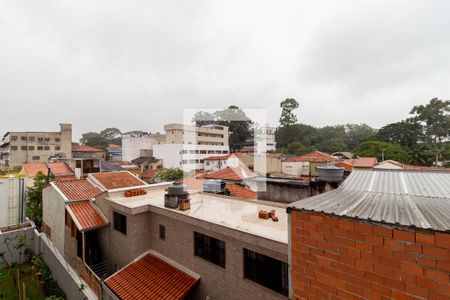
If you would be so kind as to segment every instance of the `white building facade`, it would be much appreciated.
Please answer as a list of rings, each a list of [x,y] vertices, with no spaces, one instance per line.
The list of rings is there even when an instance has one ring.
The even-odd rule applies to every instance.
[[[128,134],[124,134],[122,137],[122,161],[131,161],[141,156],[142,151],[151,153],[154,145],[165,144],[166,139],[164,134],[156,133],[155,134],[149,133],[132,133]]]
[[[165,144],[161,144],[153,145],[153,155],[155,158],[162,159],[164,168],[178,167],[187,172],[194,170],[202,170],[204,167],[204,159],[213,156],[221,156],[229,154],[229,148],[228,137],[229,139],[228,126],[209,125],[200,127],[190,125],[176,124],[169,124],[164,126],[166,139]]]

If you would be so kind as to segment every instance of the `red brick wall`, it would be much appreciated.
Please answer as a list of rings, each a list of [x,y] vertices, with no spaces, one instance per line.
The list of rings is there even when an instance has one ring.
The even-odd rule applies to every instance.
[[[363,299],[450,299],[450,234],[424,231],[413,231],[370,223],[366,223],[328,215],[296,211],[291,211],[291,254],[293,299]]]

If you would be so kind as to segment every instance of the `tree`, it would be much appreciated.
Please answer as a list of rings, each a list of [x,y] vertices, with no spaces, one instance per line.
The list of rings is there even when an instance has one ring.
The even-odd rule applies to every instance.
[[[27,213],[27,217],[31,219],[35,224],[38,229],[41,230],[42,222],[42,194],[43,190],[47,185],[50,180],[53,180],[53,175],[48,176],[40,172],[35,176],[33,187],[29,188],[26,195],[26,200],[27,208],[26,206]]]
[[[347,146],[341,139],[337,138],[332,138],[326,141],[325,141],[318,145],[318,149],[323,152],[330,153],[332,153],[340,151],[345,151],[347,150]]]
[[[420,125],[416,122],[412,122],[408,119],[400,122],[394,123],[389,124],[383,127],[377,132],[376,136],[377,140],[383,141],[391,143],[398,144],[404,147],[411,149],[416,145],[420,138],[422,133],[422,129]]]
[[[368,141],[360,144],[356,147],[353,150],[354,155],[364,157],[377,157],[377,161],[387,160],[394,160],[403,163],[410,163],[410,156],[408,152],[399,145],[389,143],[385,142],[375,141]]]
[[[169,168],[165,169],[162,169],[156,173],[152,179],[152,181],[156,180],[163,181],[177,181],[183,178],[184,175],[182,170],[178,168]]]
[[[299,142],[293,142],[288,145],[287,150],[288,154],[295,154],[299,153],[305,149],[305,146]]]
[[[348,147],[350,149],[354,148],[362,142],[367,141],[371,139],[375,136],[376,132],[376,130],[366,124],[346,124],[345,127],[346,132],[346,136],[344,141],[345,143]]]
[[[195,113],[192,119],[192,122],[195,123],[196,126],[200,127],[206,125],[215,124],[215,118],[214,114],[208,112],[200,111]]]
[[[100,133],[92,132],[87,132],[89,133],[84,133],[81,138],[80,141],[81,144],[99,148],[103,149],[107,149],[106,148],[108,144],[108,141],[104,139]]]
[[[440,159],[445,146],[445,142],[450,139],[450,100],[440,100],[437,98],[432,98],[428,104],[422,105],[414,106],[410,113],[412,116],[410,121],[423,126],[423,133],[421,141],[429,144],[433,150],[435,158],[435,164],[438,165]]]
[[[116,144],[121,145],[121,136],[122,134],[120,130],[116,128],[106,128],[106,129],[100,132],[100,136],[109,144]]]
[[[301,138],[301,125],[299,124],[295,124],[293,125],[286,125],[282,127],[278,127],[275,133],[275,137],[277,145],[277,147],[281,149],[284,148],[288,147],[288,145],[294,142],[299,142]]]
[[[293,114],[293,110],[297,109],[299,107],[299,103],[293,98],[287,98],[279,104],[282,109],[281,116],[279,121],[280,123],[280,127],[292,125],[296,123],[297,123],[297,119],[296,115]]]

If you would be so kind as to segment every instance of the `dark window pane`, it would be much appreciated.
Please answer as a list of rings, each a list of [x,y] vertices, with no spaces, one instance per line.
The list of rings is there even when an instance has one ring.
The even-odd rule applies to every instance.
[[[165,226],[161,225],[159,225],[159,235],[160,239],[164,241],[165,239]]]
[[[124,234],[127,234],[127,220],[126,216],[116,212],[113,212],[114,224],[114,229]]]
[[[287,263],[281,261],[265,255],[246,249],[244,249],[244,277],[279,293],[288,296],[288,267]]]
[[[225,264],[226,260],[225,255],[225,242],[209,236],[196,232],[194,232],[194,239],[195,255],[200,257],[208,261],[225,268]]]

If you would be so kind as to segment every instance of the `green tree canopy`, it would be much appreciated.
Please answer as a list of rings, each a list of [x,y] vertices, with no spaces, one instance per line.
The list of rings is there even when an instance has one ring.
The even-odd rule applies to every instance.
[[[81,144],[90,146],[100,148],[105,150],[108,146],[108,144],[116,144],[121,145],[121,136],[122,134],[120,130],[116,128],[107,128],[99,133],[95,132],[90,132],[82,134],[80,141]]]
[[[162,169],[156,173],[152,179],[154,182],[154,180],[167,181],[175,181],[179,180],[183,178],[183,171],[179,168],[169,168],[165,169]]]
[[[445,147],[445,143],[450,139],[450,100],[440,100],[437,98],[433,98],[427,105],[422,105],[414,106],[410,113],[412,116],[410,121],[423,126],[423,135],[421,136],[421,140],[427,143],[432,147],[435,157],[435,162],[437,166]]]
[[[34,177],[33,186],[29,188],[26,194],[26,205],[27,203],[26,211],[27,217],[34,222],[37,228],[41,231],[42,221],[42,195],[43,189],[47,186],[48,182],[54,178],[50,173],[50,177],[49,177],[41,172],[37,172],[39,173]]]
[[[384,151],[384,160],[394,160],[403,163],[410,163],[410,156],[408,152],[399,145],[385,142],[375,141],[368,141],[360,144],[353,149],[354,156],[369,157],[377,157],[378,161],[382,162],[383,155]]]
[[[292,112],[299,107],[299,103],[293,98],[287,98],[279,104],[282,109],[281,116],[279,121],[280,123],[280,127],[292,125],[298,122],[296,115]]]

